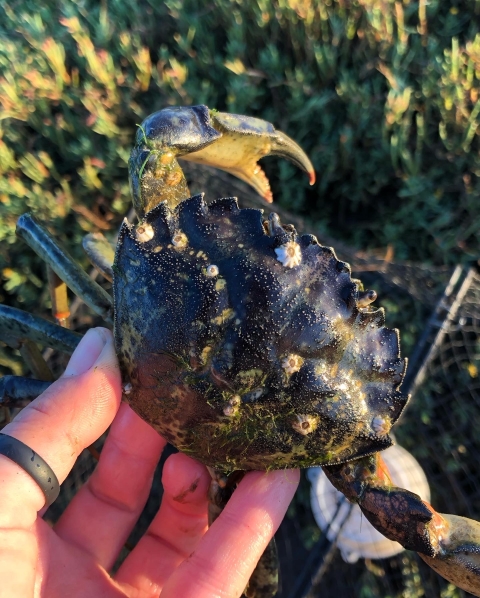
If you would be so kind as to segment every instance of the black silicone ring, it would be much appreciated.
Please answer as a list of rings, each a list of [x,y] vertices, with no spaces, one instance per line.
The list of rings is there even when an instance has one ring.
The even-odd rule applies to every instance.
[[[60,489],[59,483],[55,474],[49,465],[32,449],[22,442],[11,436],[0,433],[0,455],[5,456],[15,463],[27,472],[39,486],[45,496],[46,501],[45,506],[49,506],[57,499]]]

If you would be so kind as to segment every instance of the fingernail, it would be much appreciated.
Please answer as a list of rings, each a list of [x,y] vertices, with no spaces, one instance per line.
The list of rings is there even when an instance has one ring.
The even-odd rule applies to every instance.
[[[94,328],[87,331],[72,355],[63,376],[73,376],[85,373],[93,366],[100,355],[107,342],[107,338],[101,329]]]

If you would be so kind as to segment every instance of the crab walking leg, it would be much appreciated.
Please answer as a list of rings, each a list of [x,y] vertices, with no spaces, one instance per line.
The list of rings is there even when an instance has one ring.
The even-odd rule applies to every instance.
[[[389,472],[379,452],[370,456],[342,464],[324,467],[324,471],[334,486],[343,493],[350,501],[358,503],[365,517],[383,534],[388,538],[398,542],[408,549],[417,551],[423,559],[439,574],[456,585],[476,596],[480,596],[480,523],[466,518],[438,513],[417,495],[404,489],[392,485]]]
[[[438,573],[456,585],[476,596],[480,596],[480,523],[466,518],[448,514],[437,514],[438,520],[437,524],[439,537],[439,552],[433,557],[420,553],[421,558]]]
[[[8,375],[0,378],[0,406],[7,407],[22,407],[42,394],[53,382],[27,378],[19,376]]]
[[[10,346],[20,350],[34,376],[42,380],[34,380],[17,376],[6,376],[0,379],[0,404],[4,406],[21,406],[19,402],[33,400],[50,385],[53,377],[37,346],[37,343],[68,354],[72,353],[82,338],[82,335],[50,322],[42,318],[9,306],[0,305],[0,340]]]
[[[108,280],[112,283],[113,277],[113,264],[115,255],[114,250],[106,238],[102,233],[90,233],[84,237],[82,242],[83,248],[93,266]]]
[[[207,467],[212,479],[210,485],[208,495],[209,504],[208,507],[208,523],[210,527],[221,513],[232,495],[239,481],[243,478],[244,472],[240,471],[234,472],[228,476],[222,472],[211,467]]]
[[[106,291],[93,281],[89,277],[65,251],[56,243],[52,237],[34,218],[31,214],[24,214],[18,220],[16,232],[37,253],[68,286],[72,291],[85,301],[88,306],[108,322],[113,322],[113,301]]]
[[[273,201],[268,178],[258,164],[258,160],[268,155],[276,155],[286,158],[308,173],[311,185],[315,182],[315,173],[311,162],[299,145],[282,132],[278,131],[268,122],[252,117],[223,113],[201,106],[167,108],[151,115],[138,127],[136,142],[129,161],[129,173],[134,206],[140,219],[163,200],[172,208],[191,195],[185,177],[177,159],[183,159],[219,168],[234,175],[248,183],[268,202]]]
[[[20,353],[31,373],[40,380],[49,381],[53,381],[54,379],[53,375],[39,348],[34,342],[29,339],[25,339],[19,342],[19,347]]]
[[[60,326],[42,318],[9,306],[0,305],[0,340],[13,347],[17,348],[24,339],[28,339],[43,346],[47,346],[65,353],[72,353],[82,338],[82,335]]]
[[[256,566],[251,576],[247,587],[243,594],[248,598],[269,598],[277,595],[279,583],[279,561],[277,547],[274,537],[272,538],[266,548]]]
[[[279,574],[279,564],[278,555],[275,538],[272,538],[257,564],[250,578],[248,585],[243,594],[246,598],[271,598],[275,596],[278,590]],[[228,501],[231,497],[236,487],[246,473],[243,471],[234,471],[228,476],[222,472],[211,467],[207,467],[212,479],[209,489],[208,496],[209,503],[208,514],[209,527],[214,522],[224,509]]]

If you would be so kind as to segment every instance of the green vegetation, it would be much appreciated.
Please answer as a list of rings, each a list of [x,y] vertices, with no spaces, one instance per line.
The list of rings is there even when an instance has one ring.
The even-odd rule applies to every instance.
[[[290,164],[266,161],[276,198],[285,208],[307,215],[331,234],[361,248],[393,247],[395,258],[445,263],[478,256],[480,154],[477,131],[480,117],[480,2],[358,0],[354,2],[301,0],[252,1],[216,0],[208,5],[198,0],[137,1],[127,0],[35,3],[31,0],[3,2],[0,23],[0,271],[4,282],[0,299],[38,310],[38,292],[47,300],[41,267],[14,237],[15,220],[28,209],[47,222],[55,234],[64,239],[76,257],[81,258],[80,239],[84,231],[115,229],[129,205],[126,162],[137,124],[149,113],[168,104],[204,103],[215,108],[264,117],[299,141],[312,157],[320,182],[311,190]]]

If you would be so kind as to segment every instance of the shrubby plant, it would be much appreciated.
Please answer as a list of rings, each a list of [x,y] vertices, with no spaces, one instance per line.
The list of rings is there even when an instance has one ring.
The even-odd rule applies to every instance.
[[[455,2],[430,1],[334,0],[216,0],[208,4],[195,0],[134,0],[44,2],[6,0],[1,6],[0,33],[0,270],[3,282],[0,300],[39,311],[38,294],[47,303],[42,267],[13,235],[18,215],[29,210],[48,223],[54,233],[67,240],[70,251],[81,260],[80,236],[92,230],[114,231],[130,205],[126,164],[136,126],[147,114],[168,104],[206,103],[210,107],[265,117],[300,142],[313,159],[319,182],[312,190],[288,163],[267,163],[277,200],[285,207],[308,216],[321,229],[360,248],[393,248],[395,258],[447,263],[478,256],[480,158],[478,136],[480,113],[480,1],[467,0],[457,7]]]

